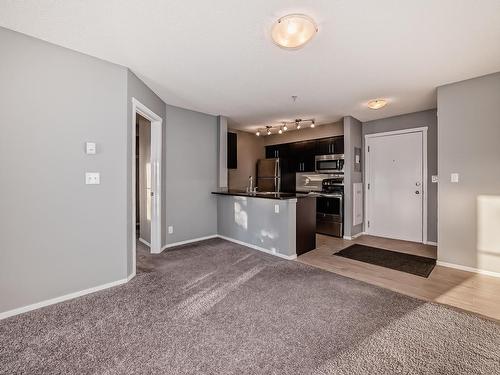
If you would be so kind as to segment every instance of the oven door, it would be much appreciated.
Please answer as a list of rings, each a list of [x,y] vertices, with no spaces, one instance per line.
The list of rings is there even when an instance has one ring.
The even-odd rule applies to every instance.
[[[333,194],[331,195],[321,195],[316,198],[317,209],[316,232],[338,237],[343,237],[343,196],[340,194]]]

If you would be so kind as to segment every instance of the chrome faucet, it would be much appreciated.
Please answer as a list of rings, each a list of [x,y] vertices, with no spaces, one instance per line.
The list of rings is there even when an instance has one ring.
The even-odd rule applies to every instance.
[[[254,188],[253,180],[253,176],[249,176],[248,180],[247,191],[248,193],[252,193],[256,192],[256,187]]]

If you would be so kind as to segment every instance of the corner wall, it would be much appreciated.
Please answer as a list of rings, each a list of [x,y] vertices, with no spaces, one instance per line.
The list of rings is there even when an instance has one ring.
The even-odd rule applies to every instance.
[[[439,238],[438,261],[500,273],[500,101],[500,72],[481,77],[443,86],[438,88],[438,159],[440,178],[438,190],[439,205],[438,218],[438,232]],[[450,173],[460,173],[459,183],[450,183]]]
[[[217,207],[216,198],[211,192],[217,189],[218,182],[219,152],[218,148],[219,142],[218,120],[215,116],[167,105],[166,110],[166,122],[164,144],[166,151],[166,193],[165,197],[166,209],[163,227],[173,226],[174,233],[168,234],[165,242],[169,245],[179,242],[217,234]]]
[[[353,226],[353,184],[356,183],[363,182],[363,170],[364,166],[362,164],[362,171],[357,173],[354,169],[354,148],[361,148],[361,153],[363,156],[362,137],[362,123],[358,120],[351,116],[347,116],[343,118],[344,132],[344,155],[345,159],[344,178],[344,236],[351,237],[363,232],[363,223]],[[364,220],[364,213],[363,215],[363,222]]]

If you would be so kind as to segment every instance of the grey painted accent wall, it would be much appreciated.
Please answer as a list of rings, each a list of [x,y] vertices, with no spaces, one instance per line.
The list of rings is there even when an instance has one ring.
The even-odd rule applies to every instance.
[[[428,218],[427,231],[428,241],[437,242],[438,238],[437,231],[438,189],[437,183],[431,183],[431,177],[438,174],[438,122],[436,109],[432,109],[423,111],[371,121],[363,123],[362,129],[363,149],[364,151],[364,138],[366,134],[370,134],[401,130],[428,126],[427,139],[427,148],[428,170],[427,198]],[[365,164],[363,154],[363,170]]]
[[[273,252],[289,256],[296,255],[296,199],[284,200],[278,200],[258,198],[217,195],[218,227],[218,234],[263,248]],[[275,205],[279,205],[279,213],[275,213],[274,208]]]
[[[174,228],[174,234],[167,234],[167,244],[213,235],[217,234],[217,210],[216,197],[210,193],[217,188],[218,180],[218,162],[219,158],[218,141],[218,122],[215,116],[166,105],[166,123],[164,145],[166,152],[166,193],[164,202],[166,202],[165,229],[171,224]]]
[[[257,160],[265,157],[265,150],[262,137],[258,137],[252,133],[236,130],[230,130],[231,132],[235,132],[237,135],[237,154],[238,162],[237,169],[228,169],[228,187],[231,189],[245,190],[248,184],[248,177],[253,175],[255,183],[256,173],[256,168]]]
[[[345,157],[344,178],[344,235],[350,237],[363,232],[363,224],[353,226],[353,183],[363,182],[363,174],[354,170],[354,148],[362,148],[362,123],[358,120],[351,116],[347,116],[343,118],[344,132],[344,153]]]
[[[5,29],[0,27],[0,44],[3,48],[0,63],[1,100],[0,122],[2,129],[0,140],[0,168],[2,176],[0,187],[0,226],[2,230],[2,248],[0,252],[0,312],[6,311],[122,279],[127,278],[127,162],[127,113],[127,69]],[[84,175],[86,171],[101,172],[101,185],[84,185]],[[97,142],[97,155],[85,155],[85,141]]]
[[[500,72],[489,75],[440,87],[438,89],[438,158],[440,179],[438,189],[439,209],[438,233],[439,237],[438,260],[455,264],[497,272],[500,272],[500,238],[499,233],[500,224]],[[460,173],[459,183],[450,183],[450,173]]]
[[[133,258],[135,223],[132,217],[133,208],[132,191],[132,178],[131,174],[136,172],[132,170],[132,160],[134,156],[132,152],[132,142],[136,142],[132,138],[132,132],[135,127],[135,117],[132,113],[132,98],[136,98],[140,102],[146,106],[152,111],[163,119],[162,132],[163,139],[162,156],[163,173],[162,180],[162,244],[166,244],[166,234],[167,232],[165,224],[166,206],[166,175],[165,171],[167,150],[165,150],[166,138],[166,106],[164,102],[143,82],[131,71],[127,69],[127,75],[126,79],[127,89],[127,138],[126,142],[127,148],[126,158],[127,172],[127,180],[124,182],[127,187],[127,199],[124,203],[127,208],[127,234],[128,238],[127,247],[127,271],[129,275],[134,271],[132,262]]]

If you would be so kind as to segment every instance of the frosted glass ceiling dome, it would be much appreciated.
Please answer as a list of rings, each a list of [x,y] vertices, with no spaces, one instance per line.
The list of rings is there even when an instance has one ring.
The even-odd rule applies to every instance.
[[[274,42],[279,46],[286,49],[299,49],[312,39],[317,32],[318,28],[314,20],[309,16],[301,14],[290,14],[280,18],[273,24],[271,35]]]

